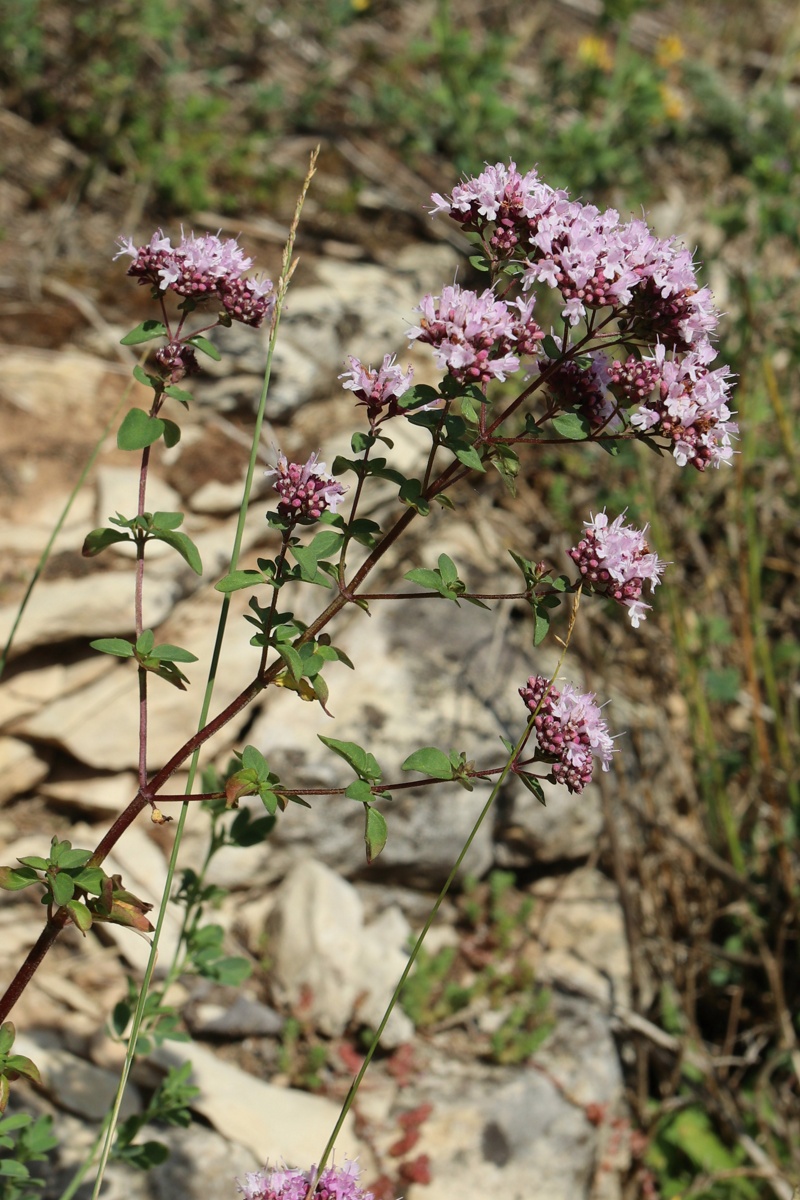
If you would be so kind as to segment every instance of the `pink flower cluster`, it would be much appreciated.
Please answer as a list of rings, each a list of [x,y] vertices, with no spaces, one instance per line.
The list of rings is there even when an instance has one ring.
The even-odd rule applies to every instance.
[[[567,193],[544,184],[535,169],[522,176],[512,161],[508,166],[499,163],[454,188],[451,196],[433,195],[433,214],[445,212],[468,229],[488,237],[490,225],[495,227],[487,242],[499,257],[524,262],[523,286],[528,289],[538,282],[560,291],[564,300],[563,317],[574,326],[592,310],[610,306],[617,313],[627,335],[686,349],[698,336],[709,335],[718,324],[709,289],[699,287],[691,254],[674,239],[658,239],[641,218],[623,222],[618,212],[570,200]]]
[[[539,749],[550,761],[554,761],[552,774],[556,782],[565,784],[571,793],[580,793],[591,780],[595,758],[599,759],[603,770],[607,771],[614,751],[613,740],[593,694],[580,694],[570,683],[565,683],[560,690],[550,686],[550,681],[542,676],[530,677],[525,687],[518,689],[528,709],[535,714],[534,725]]]
[[[621,425],[617,401],[610,391],[612,379],[608,357],[599,350],[587,355],[589,362],[585,365],[569,358],[555,359],[543,358],[537,363],[540,373],[547,371],[547,389],[551,397],[564,409],[574,408],[594,427],[613,431]],[[560,350],[562,344],[561,339],[554,337],[554,341]]]
[[[273,485],[279,494],[278,513],[294,523],[310,523],[316,520],[327,510],[334,512],[348,489],[326,473],[326,464],[319,462],[315,451],[304,464],[290,463],[284,454],[278,453],[277,466],[264,472],[268,476],[277,476]]]
[[[272,313],[275,301],[272,282],[268,279],[243,279],[243,273],[251,267],[253,260],[245,255],[235,239],[221,239],[218,235],[207,234],[199,236],[183,233],[178,247],[173,247],[169,238],[157,229],[147,245],[137,247],[130,238],[119,238],[120,249],[115,258],[128,254],[133,260],[126,273],[160,292],[170,290],[195,302],[214,301],[220,303],[232,320],[256,327]]]
[[[731,460],[737,428],[730,406],[730,375],[727,368],[708,369],[716,354],[709,340],[719,320],[708,289],[700,287],[691,253],[675,239],[658,239],[642,219],[622,220],[618,212],[572,201],[567,192],[546,185],[535,170],[521,175],[514,163],[488,165],[482,173],[457,185],[449,196],[433,194],[433,214],[445,213],[479,237],[497,265],[514,262],[526,291],[540,284],[559,291],[563,300],[561,315],[570,327],[585,321],[591,331],[595,312],[605,308],[629,357],[616,360],[599,350],[589,351],[588,360],[567,360],[551,371],[552,360],[539,360],[539,371],[548,370],[548,391],[562,406],[580,410],[594,427],[614,432],[626,428],[667,438],[676,462],[702,470]],[[460,336],[453,317],[435,309],[431,296],[424,299],[422,329],[411,334],[437,346],[443,366],[462,368],[463,342],[471,347],[467,364],[479,373],[484,359],[495,365],[483,374],[503,378],[519,348],[506,340],[491,347],[488,340],[495,331],[488,317],[490,303],[507,305],[486,291],[481,298],[470,292],[470,316],[484,316],[479,332]],[[650,355],[631,355],[630,347],[648,348]],[[622,413],[636,405],[642,406],[630,418]],[[484,301],[485,314],[476,313],[478,301]]]
[[[247,1173],[243,1182],[237,1181],[237,1187],[247,1200],[305,1200],[316,1168],[304,1172],[298,1169],[278,1168],[271,1170],[267,1167],[262,1171]],[[373,1194],[358,1187],[359,1168],[355,1162],[345,1160],[343,1167],[332,1166],[322,1171],[313,1194],[317,1200],[373,1200]]]
[[[715,357],[715,350],[704,339],[689,353],[679,358],[667,359],[663,346],[657,346],[653,359],[644,361],[652,366],[658,386],[654,393],[631,418],[631,426],[643,432],[664,435],[672,444],[674,457],[679,465],[691,464],[701,471],[710,463],[716,466],[733,456],[731,440],[738,432],[738,424],[731,419],[733,414],[728,404],[730,397],[730,372],[725,366],[710,371],[707,366]]]
[[[491,288],[479,294],[456,285],[443,287],[440,297],[426,295],[416,310],[422,314],[420,324],[409,331],[409,339],[432,345],[438,364],[460,382],[485,384],[494,379],[501,381],[519,369],[521,357],[534,355],[544,334],[533,319],[534,297],[526,301],[521,299],[508,303],[497,298]]]
[[[349,370],[339,375],[339,379],[345,380],[342,388],[353,391],[359,405],[367,406],[370,427],[373,431],[378,424],[397,415],[400,410],[398,400],[410,389],[413,378],[413,367],[404,373],[395,360],[395,356],[386,354],[382,366],[377,370],[365,368],[358,358],[349,355]]]
[[[645,538],[647,525],[643,531],[624,523],[624,513],[611,522],[604,511],[585,523],[586,532],[578,545],[567,552],[579,568],[584,583],[596,593],[605,595],[626,606],[632,626],[637,628],[651,606],[644,603],[641,598],[644,583],[649,580],[651,591],[658,585],[665,566],[649,548]]]
[[[662,345],[656,346],[654,356],[612,360],[601,350],[588,353],[588,363],[567,359],[556,364],[556,360],[541,359],[538,364],[539,372],[548,371],[547,390],[560,406],[576,408],[595,427],[615,432],[623,427],[622,410],[640,406],[629,417],[629,425],[639,432],[663,436],[669,443],[678,466],[691,465],[702,472],[709,464],[716,467],[730,460],[734,452],[732,442],[739,430],[729,405],[731,376],[726,366],[709,371],[708,365],[715,357],[715,350],[706,339],[701,339],[688,353],[668,357]]]

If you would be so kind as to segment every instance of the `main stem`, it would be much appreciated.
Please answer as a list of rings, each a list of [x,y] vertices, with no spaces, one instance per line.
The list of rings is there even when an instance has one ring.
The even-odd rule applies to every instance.
[[[228,706],[189,739],[137,794],[101,840],[87,865],[99,866],[123,834],[179,767],[257,697],[277,676],[284,667],[279,659],[272,666],[260,669],[258,674]],[[349,582],[298,639],[298,644],[309,642],[350,602],[359,587],[418,514],[416,510],[409,507],[398,519],[378,546],[374,548]],[[59,909],[49,918],[42,933],[0,1000],[0,1023],[8,1016],[41,962],[67,923],[66,910]],[[425,489],[424,496],[427,501],[433,500],[470,471],[455,459]],[[521,395],[487,429],[488,436],[516,409],[521,401],[545,381],[546,371]]]

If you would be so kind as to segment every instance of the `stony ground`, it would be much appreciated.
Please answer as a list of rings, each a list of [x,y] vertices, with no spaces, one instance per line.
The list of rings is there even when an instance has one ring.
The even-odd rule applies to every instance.
[[[473,846],[464,869],[477,878],[510,867],[532,904],[500,945],[485,914],[466,933],[463,907],[449,901],[431,934],[432,949],[455,946],[476,977],[487,968],[528,978],[527,993],[547,985],[547,1038],[519,1064],[491,1063],[487,1048],[522,989],[495,1004],[487,994],[430,1024],[421,1037],[399,1012],[339,1145],[340,1154],[359,1155],[367,1179],[419,1200],[504,1192],[558,1200],[616,1200],[637,1148],[629,1130],[624,1081],[634,1033],[673,1054],[676,1045],[642,1017],[652,985],[643,956],[633,959],[620,891],[644,819],[665,823],[683,798],[652,871],[684,861],[695,832],[686,764],[673,746],[685,731],[683,703],[676,692],[654,704],[644,669],[665,646],[656,621],[626,656],[624,674],[611,667],[625,634],[590,614],[572,673],[613,700],[614,726],[633,733],[614,781],[577,799],[552,794],[545,809],[530,796],[507,793]],[[391,807],[389,845],[374,869],[364,868],[359,810],[342,798],[287,812],[268,842],[215,858],[212,880],[229,891],[217,915],[232,951],[250,958],[254,975],[237,993],[188,977],[173,996],[196,1040],[164,1045],[138,1070],[128,1103],[140,1103],[165,1065],[189,1057],[200,1092],[190,1130],[160,1130],[174,1156],[145,1178],[115,1168],[108,1196],[233,1195],[231,1179],[270,1158],[305,1164],[318,1158],[358,1057],[357,1028],[374,1024],[404,962],[410,929],[418,928],[483,802],[483,795],[413,794]],[[0,244],[4,285],[0,412],[4,429],[0,641],[4,641],[31,570],[100,430],[123,403],[145,403],[143,391],[127,392],[133,356],[118,339],[144,315],[143,297],[110,259],[116,234],[138,225],[126,196],[110,191],[100,212],[65,201],[34,212],[24,202],[25,172],[38,171],[41,185],[67,197],[75,156],[5,113],[5,130],[20,156],[0,195],[4,216],[20,233]],[[42,850],[53,832],[93,847],[135,788],[135,681],[127,666],[89,651],[89,638],[130,634],[132,605],[131,562],[115,550],[88,562],[79,553],[85,531],[133,505],[136,470],[109,438],[60,534],[17,637],[15,655],[0,688],[0,837],[4,861]],[[391,778],[409,749],[432,742],[489,763],[497,758],[498,737],[518,725],[516,689],[529,673],[555,665],[552,653],[533,662],[522,612],[412,608],[406,603],[348,617],[336,634],[359,668],[331,676],[334,720],[285,692],[247,714],[246,737],[297,785],[336,786],[342,781],[314,734],[368,740]],[[454,277],[459,240],[433,240],[420,213],[428,192],[420,180],[416,209],[407,198],[415,183],[399,171],[361,212],[363,238],[329,228],[312,196],[277,361],[261,459],[267,464],[274,445],[299,456],[320,446],[327,461],[347,447],[353,405],[335,381],[347,352],[373,362],[403,346],[404,319],[419,296]],[[152,507],[188,511],[186,527],[201,549],[205,572],[199,580],[174,555],[154,556],[146,587],[146,622],[200,655],[189,694],[153,692],[150,766],[159,766],[193,730],[218,611],[213,584],[226,569],[264,353],[264,338],[232,330],[220,336],[223,365],[199,380],[180,446],[155,456]],[[53,1113],[64,1145],[48,1195],[56,1196],[110,1102],[119,1050],[102,1032],[107,1015],[145,959],[145,943],[114,931],[114,937],[64,935],[15,1012],[20,1045],[41,1066],[45,1087],[22,1102]],[[442,549],[488,590],[511,583],[504,546],[556,559],[567,544],[547,514],[544,486],[510,506],[495,483],[459,497],[458,511],[412,537],[390,568],[426,565]],[[158,901],[173,831],[141,821],[125,836],[113,858],[132,891]],[[41,908],[24,893],[4,898],[0,918],[4,978],[37,935]],[[237,604],[214,702],[219,707],[251,676],[254,652]],[[302,1039],[327,1047],[319,1095],[302,1090],[303,1063],[286,1050],[288,1019],[300,1022]],[[265,269],[275,271],[281,230],[255,221],[241,232]],[[272,548],[263,522],[264,486],[256,490],[244,546],[245,565]],[[208,821],[197,812],[190,822],[184,861],[200,862]],[[246,734],[244,721],[229,725],[212,749],[221,765]],[[396,437],[402,464],[413,465],[419,448],[409,429]],[[389,263],[379,233],[395,220],[402,235]],[[168,961],[178,925],[170,918],[161,955]],[[416,1114],[420,1138],[408,1137],[407,1113]],[[429,1157],[430,1182],[420,1174],[419,1155]]]

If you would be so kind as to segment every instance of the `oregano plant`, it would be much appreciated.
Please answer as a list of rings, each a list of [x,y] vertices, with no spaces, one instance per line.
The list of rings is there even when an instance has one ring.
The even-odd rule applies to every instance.
[[[93,649],[135,663],[131,700],[139,710],[138,790],[95,848],[86,851],[54,836],[49,848],[0,869],[0,888],[39,887],[45,908],[43,932],[0,1000],[0,1021],[5,1021],[61,930],[71,923],[84,934],[99,920],[152,932],[147,906],[102,868],[107,855],[145,810],[162,826],[168,804],[182,803],[169,872],[173,879],[183,824],[192,805],[203,800],[217,819],[247,796],[259,797],[265,816],[243,820],[233,840],[246,845],[265,835],[289,807],[324,803],[324,793],[341,794],[363,807],[366,860],[372,863],[392,837],[388,801],[404,787],[489,789],[485,806],[408,961],[395,1001],[443,896],[501,785],[513,777],[543,802],[543,780],[580,796],[598,767],[607,772],[621,747],[609,729],[602,704],[561,674],[580,607],[597,597],[614,603],[636,636],[666,567],[625,512],[589,511],[563,562],[546,562],[530,544],[510,549],[519,584],[504,594],[471,589],[447,553],[406,570],[401,587],[376,589],[388,551],[435,510],[459,511],[465,480],[495,469],[512,496],[520,485],[522,461],[559,446],[580,444],[610,473],[625,441],[701,472],[730,462],[737,429],[730,407],[731,374],[715,361],[716,310],[687,249],[652,232],[645,221],[576,201],[530,172],[500,162],[433,199],[432,216],[455,221],[473,244],[472,266],[486,278],[482,291],[451,283],[421,298],[408,340],[429,350],[441,376],[437,385],[415,385],[412,371],[387,352],[378,368],[350,356],[340,377],[345,398],[354,401],[350,452],[325,465],[323,447],[297,462],[277,448],[268,476],[275,494],[265,522],[272,555],[240,563],[241,536],[263,415],[268,409],[269,366],[292,270],[297,214],[278,283],[248,274],[253,262],[234,238],[184,233],[176,244],[160,229],[144,244],[124,236],[117,256],[151,297],[155,315],[131,330],[123,344],[154,347],[134,375],[152,394],[148,410],[133,406],[121,420],[118,448],[139,457],[139,484],[127,514],[116,513],[86,537],[83,553],[90,559],[125,541],[135,548],[132,594],[134,636],[97,638]],[[338,668],[354,665],[335,641],[342,618],[401,600],[427,605],[476,606],[490,619],[498,604],[523,601],[530,614],[530,654],[510,686],[520,694],[518,733],[499,744],[495,762],[476,762],[468,747],[409,746],[398,778],[389,777],[369,746],[328,735],[320,739],[337,763],[338,787],[310,789],[279,775],[256,744],[241,746],[219,786],[193,792],[194,766],[217,732],[276,685],[331,713]],[[271,329],[267,366],[231,567],[216,584],[222,611],[210,682],[219,664],[230,595],[247,591],[253,667],[232,701],[212,715],[212,686],[207,686],[199,729],[156,770],[148,769],[148,707],[151,687],[189,687],[195,655],[191,649],[165,642],[145,623],[148,546],[161,541],[199,575],[203,565],[180,512],[150,511],[147,499],[151,449],[179,442],[181,411],[194,403],[189,386],[202,355],[220,356],[208,332],[234,323]],[[326,1166],[340,1122],[315,1167],[248,1174],[238,1186],[248,1200],[337,1196],[363,1200],[354,1163]],[[200,915],[212,897],[201,877],[186,872],[178,894],[187,907],[182,964],[231,983],[242,979],[240,964],[224,955],[219,934],[205,932]],[[147,1006],[148,970],[141,995],[132,994],[113,1018],[119,1036],[133,1022],[124,1082],[139,1032],[152,1039],[161,1001]],[[392,429],[404,421],[421,430],[427,447],[416,472],[408,475],[395,459]],[[36,1080],[36,1066],[9,1053],[14,1029],[7,1023],[0,1052],[0,1100],[19,1076]],[[559,609],[569,615],[556,673],[545,672],[537,656]],[[557,328],[543,328],[538,317],[542,293],[551,293],[559,314]],[[123,1158],[148,1158],[132,1142],[139,1123],[122,1126]],[[168,780],[190,761],[189,795],[171,795]],[[375,486],[393,495],[378,522],[369,501]],[[381,1025],[344,1106],[345,1114],[381,1035]],[[178,1078],[173,1119],[182,1121],[188,1096]]]

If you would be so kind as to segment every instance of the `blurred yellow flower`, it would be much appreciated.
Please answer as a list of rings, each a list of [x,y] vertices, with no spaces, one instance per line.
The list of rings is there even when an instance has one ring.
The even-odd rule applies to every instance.
[[[678,35],[668,35],[660,38],[656,46],[655,58],[658,65],[667,68],[682,60],[685,56],[685,46]]]
[[[597,68],[608,73],[612,72],[614,65],[614,57],[607,40],[597,36],[590,35],[584,37],[579,41],[577,49],[577,58],[584,66]]]

